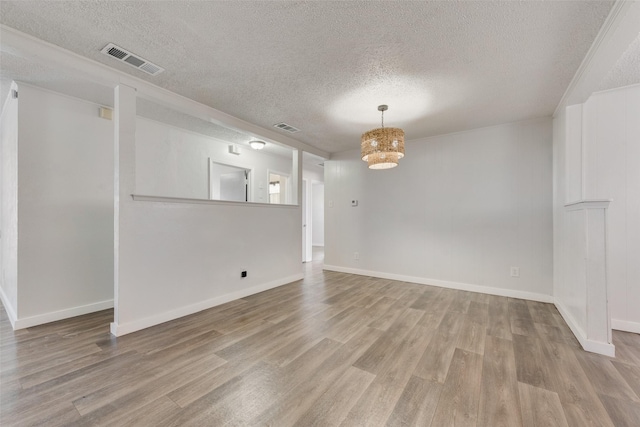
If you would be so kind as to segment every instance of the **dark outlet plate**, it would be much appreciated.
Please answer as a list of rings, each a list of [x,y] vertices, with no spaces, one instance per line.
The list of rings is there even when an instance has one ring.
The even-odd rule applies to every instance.
[[[243,278],[247,277],[247,271],[242,271],[241,274],[241,278]]]

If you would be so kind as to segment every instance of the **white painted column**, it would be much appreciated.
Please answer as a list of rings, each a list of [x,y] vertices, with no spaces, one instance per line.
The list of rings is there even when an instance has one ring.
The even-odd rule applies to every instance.
[[[581,211],[583,216],[584,232],[584,239],[579,239],[585,247],[572,247],[571,250],[583,252],[584,256],[584,275],[579,275],[585,279],[584,289],[586,300],[586,324],[583,329],[569,318],[567,322],[585,350],[607,355],[611,357],[615,356],[615,348],[612,342],[610,319],[608,301],[606,264],[606,210],[609,206],[610,200],[583,200],[565,205],[566,211]]]
[[[300,207],[302,204],[302,171],[303,161],[302,157],[303,151],[301,150],[293,150],[292,157],[293,157],[292,172],[292,180],[295,184],[295,190],[293,194],[295,194],[295,200],[291,200],[293,204],[298,204]]]
[[[122,84],[115,88],[114,107],[114,321],[111,325],[111,334],[118,336],[120,294],[119,289],[122,275],[121,262],[123,255],[120,250],[121,239],[126,238],[127,234],[123,232],[126,221],[127,205],[133,203],[132,198],[135,188],[135,146],[136,124],[136,89]]]
[[[575,201],[585,199],[584,191],[583,162],[583,143],[582,139],[583,131],[583,108],[582,104],[579,104],[566,107],[565,138],[565,201]]]

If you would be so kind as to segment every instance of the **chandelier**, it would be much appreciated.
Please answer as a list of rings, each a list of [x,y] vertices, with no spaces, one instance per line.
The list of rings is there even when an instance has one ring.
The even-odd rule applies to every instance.
[[[398,160],[404,157],[404,131],[399,128],[384,128],[384,112],[388,109],[388,105],[381,105],[377,108],[381,111],[382,119],[380,128],[373,129],[362,134],[361,141],[361,148],[362,160],[367,162],[370,169],[388,169],[398,166]]]

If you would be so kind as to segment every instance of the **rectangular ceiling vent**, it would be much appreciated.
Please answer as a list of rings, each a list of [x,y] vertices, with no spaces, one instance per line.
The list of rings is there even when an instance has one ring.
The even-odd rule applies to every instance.
[[[164,69],[112,43],[111,42],[100,51],[104,54],[112,57],[122,62],[124,62],[136,68],[154,76],[164,71]]]
[[[283,122],[273,125],[275,127],[290,133],[295,133],[300,131],[300,130]]]

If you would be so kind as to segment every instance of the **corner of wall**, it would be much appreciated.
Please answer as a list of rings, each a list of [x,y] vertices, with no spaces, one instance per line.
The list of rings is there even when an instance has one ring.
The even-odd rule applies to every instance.
[[[12,306],[9,299],[2,288],[0,286],[0,300],[1,300],[13,329],[17,329],[16,324],[17,316],[16,312],[16,308]]]
[[[555,299],[554,304],[576,338],[584,350],[587,351],[611,357],[615,357],[615,346],[614,344],[591,340],[587,336],[584,330],[580,327],[578,323],[559,299]]]
[[[39,314],[38,315],[22,318],[18,318],[15,320],[14,329],[23,329],[35,326],[75,317],[107,309],[114,308],[113,299],[99,302],[57,311]]]

